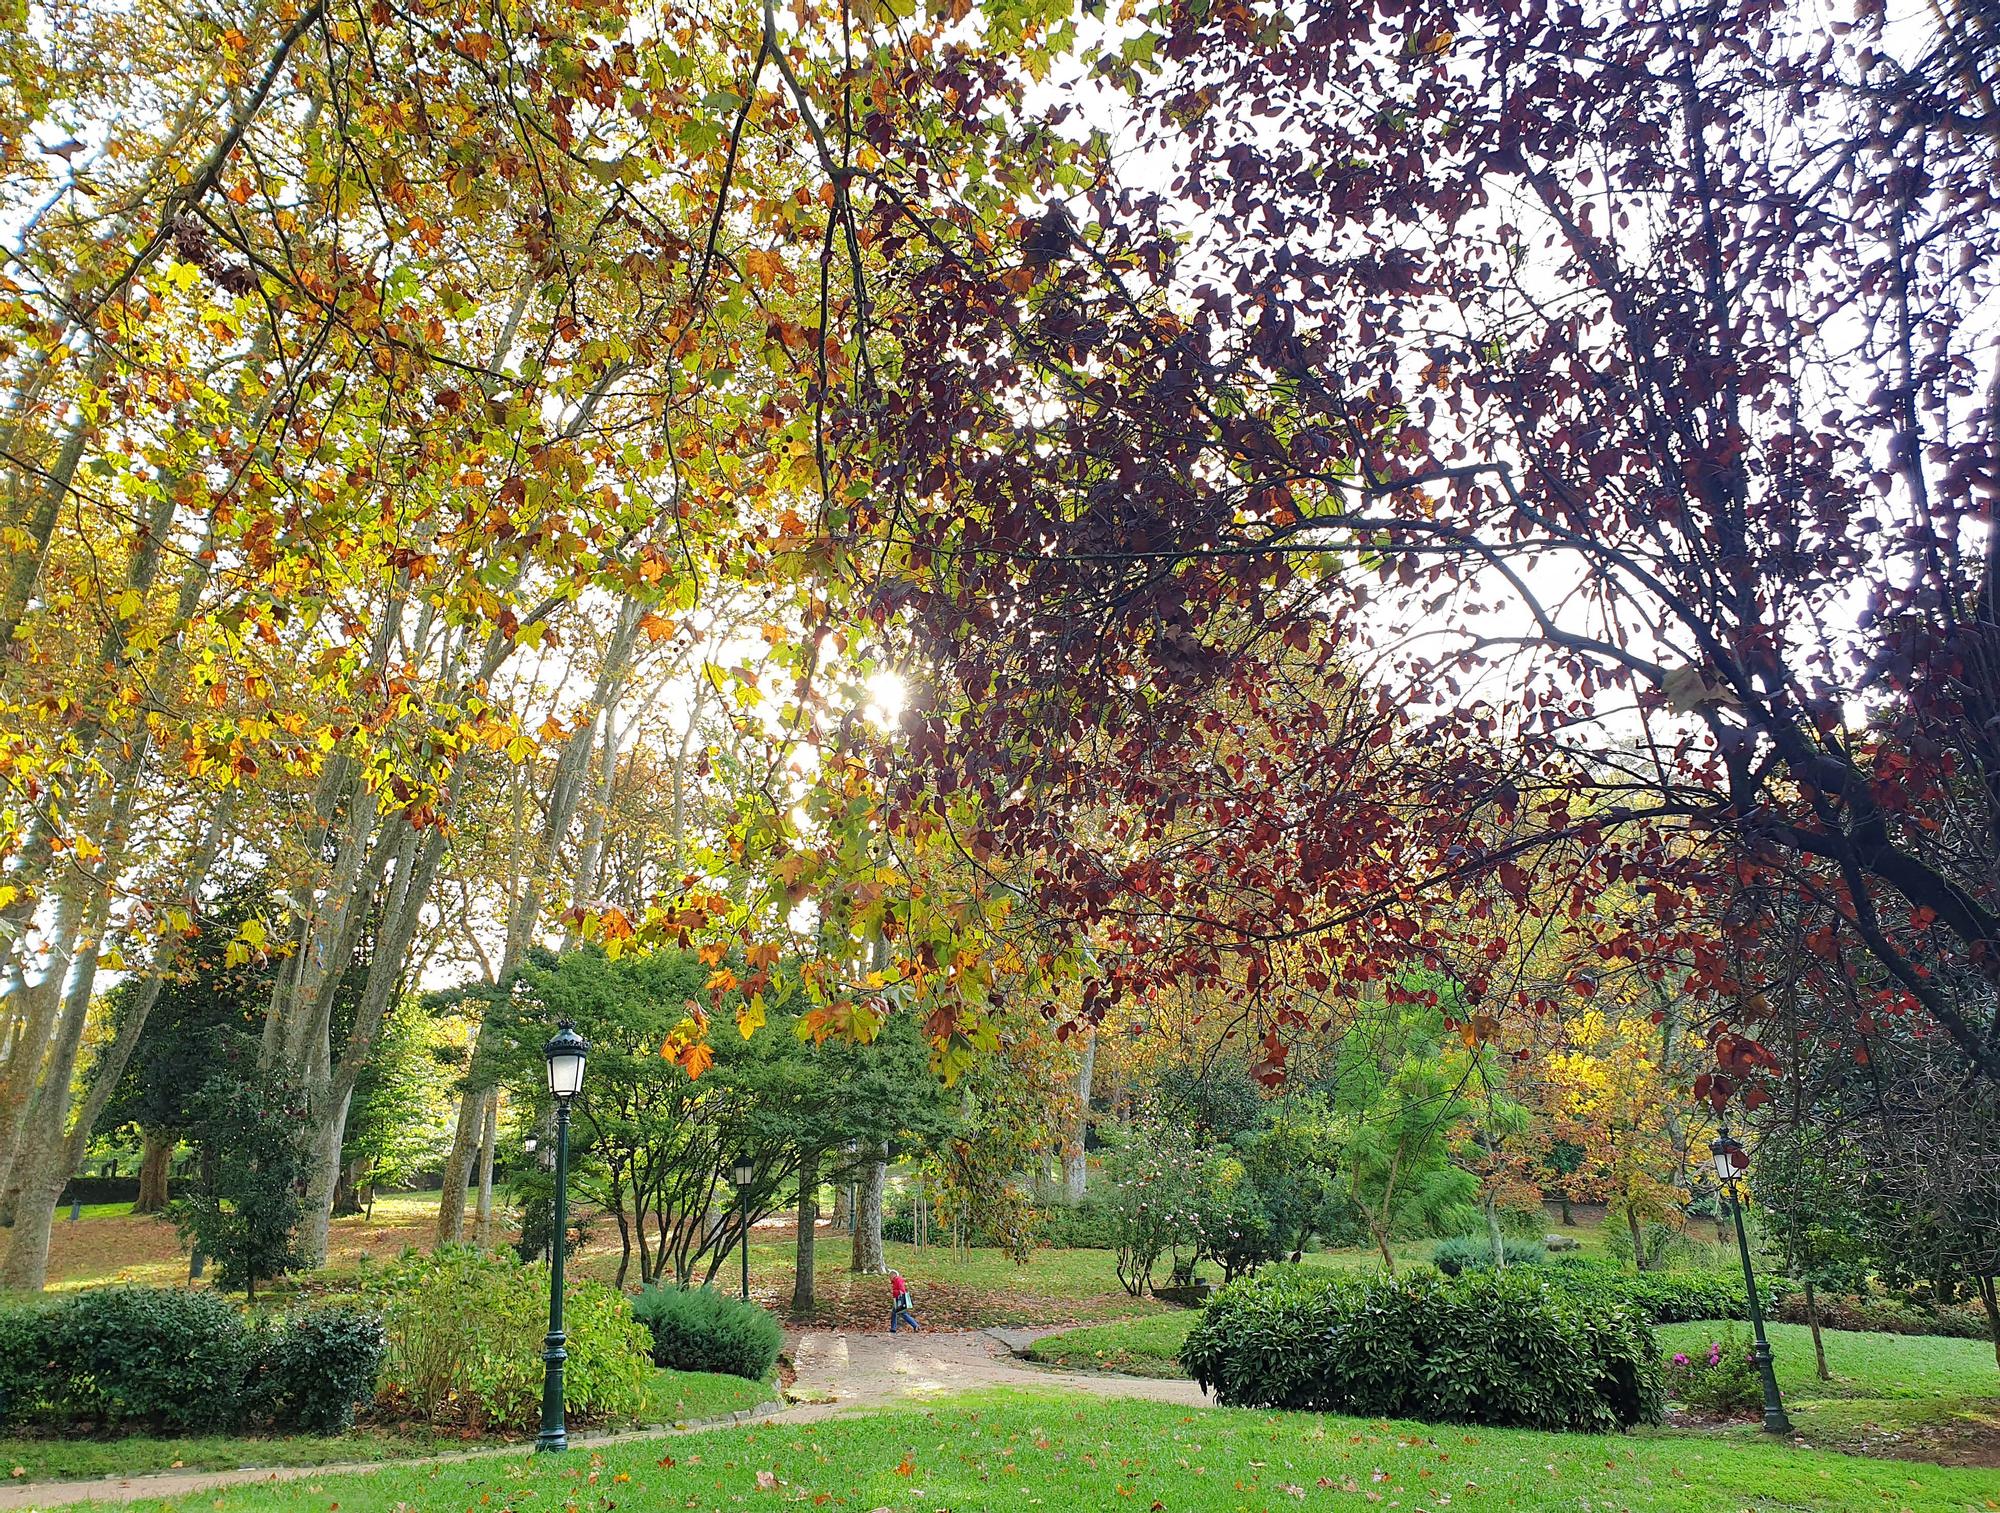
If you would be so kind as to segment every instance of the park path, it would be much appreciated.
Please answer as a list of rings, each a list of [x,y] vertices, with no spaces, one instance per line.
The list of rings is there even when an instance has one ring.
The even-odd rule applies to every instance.
[[[811,1422],[849,1411],[994,1386],[1043,1388],[1198,1405],[1207,1401],[1192,1382],[1049,1370],[1024,1362],[1015,1353],[1036,1338],[1058,1330],[974,1330],[897,1333],[826,1329],[792,1335],[789,1352],[799,1375],[791,1390],[800,1401],[678,1428],[657,1428],[572,1437],[572,1449],[588,1450],[626,1441],[692,1432],[739,1423]],[[522,1454],[523,1444],[381,1461],[215,1471],[177,1471],[59,1482],[0,1485],[0,1513],[91,1503],[170,1499],[255,1483],[321,1478],[380,1469]]]

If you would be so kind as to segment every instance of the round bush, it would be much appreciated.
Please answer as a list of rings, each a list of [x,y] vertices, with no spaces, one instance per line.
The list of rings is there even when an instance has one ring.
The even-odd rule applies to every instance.
[[[1437,1243],[1431,1259],[1439,1271],[1448,1276],[1457,1276],[1467,1271],[1493,1267],[1491,1243],[1485,1236],[1455,1236]],[[1503,1243],[1503,1254],[1506,1267],[1540,1265],[1547,1259],[1547,1249],[1541,1242],[1507,1239]]]
[[[388,1344],[380,1381],[380,1396],[418,1418],[466,1423],[469,1427],[531,1427],[538,1413],[544,1373],[541,1352],[546,1329],[550,1274],[545,1264],[524,1265],[510,1255],[486,1255],[467,1247],[445,1246],[428,1255],[409,1252],[371,1279],[369,1295],[380,1303]],[[622,1294],[600,1282],[570,1280],[565,1293],[566,1363],[564,1377],[565,1413],[580,1419],[626,1418],[643,1407],[650,1370],[650,1337],[633,1319]]]
[[[734,1374],[757,1382],[767,1379],[783,1343],[782,1328],[766,1309],[705,1287],[694,1289],[648,1286],[633,1299],[633,1314],[652,1334],[654,1364],[664,1367]]]
[[[1424,1273],[1397,1282],[1343,1278],[1296,1267],[1273,1267],[1227,1287],[1211,1301],[1180,1352],[1193,1377],[1225,1404],[1597,1432],[1658,1421],[1664,1405],[1659,1352],[1653,1330],[1639,1308],[1612,1295],[1551,1286],[1538,1269],[1477,1272],[1455,1279]]]
[[[353,1425],[355,1405],[373,1400],[388,1339],[379,1315],[358,1307],[338,1305],[293,1312],[268,1333],[263,1345],[259,1386],[266,1411],[276,1423],[318,1434],[339,1434]]]

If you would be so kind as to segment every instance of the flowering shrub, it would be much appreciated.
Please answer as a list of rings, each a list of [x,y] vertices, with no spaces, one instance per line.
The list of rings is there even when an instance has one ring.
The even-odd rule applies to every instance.
[[[1733,1329],[1725,1327],[1721,1338],[1694,1352],[1676,1352],[1668,1363],[1666,1373],[1667,1396],[1693,1411],[1720,1416],[1733,1416],[1760,1408],[1762,1401],[1761,1383],[1748,1346],[1739,1341]]]

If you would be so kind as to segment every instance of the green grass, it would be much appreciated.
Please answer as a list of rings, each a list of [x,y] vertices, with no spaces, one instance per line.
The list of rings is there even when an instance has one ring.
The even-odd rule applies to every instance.
[[[2000,1373],[1990,1341],[1826,1330],[1822,1334],[1832,1381],[1819,1380],[1808,1327],[1774,1323],[1768,1327],[1781,1394],[1798,1433],[1811,1443],[1883,1454],[1934,1454],[1950,1460],[1980,1446],[1988,1456],[2000,1448]],[[1712,1322],[1660,1326],[1662,1349],[1697,1354],[1723,1335],[1723,1326]],[[1747,1346],[1751,1336],[1747,1325],[1736,1325],[1736,1339]]]
[[[361,1427],[337,1436],[240,1435],[160,1436],[141,1434],[92,1436],[20,1436],[0,1438],[0,1474],[17,1482],[171,1471],[347,1464],[429,1455],[506,1440],[472,1441],[451,1430],[410,1426],[394,1428]],[[779,1397],[775,1386],[725,1374],[655,1370],[639,1422],[660,1425],[702,1421],[761,1406]]]
[[[359,1463],[430,1454],[463,1445],[458,1439],[434,1433],[357,1430],[339,1436],[172,1436],[134,1435],[65,1437],[15,1436],[0,1438],[0,1470],[17,1482],[126,1475],[182,1469],[225,1470],[246,1467],[302,1466]]]
[[[899,1513],[1050,1507],[1085,1510],[1159,1507],[1177,1513],[1321,1506],[1414,1510],[1630,1510],[1634,1513],[1710,1513],[1714,1510],[1947,1513],[2000,1508],[2000,1487],[1990,1472],[1904,1465],[1794,1449],[1782,1444],[1694,1438],[1562,1436],[1520,1431],[1460,1430],[1322,1416],[1197,1409],[1051,1393],[986,1392],[905,1410],[610,1445],[561,1457],[515,1455],[219,1489],[200,1498],[214,1513],[451,1512],[470,1507],[508,1513],[561,1509],[672,1508],[719,1510],[791,1503]]]
[[[1038,1340],[1028,1353],[1031,1359],[1060,1367],[1103,1370],[1150,1377],[1173,1378],[1186,1376],[1175,1356],[1200,1313],[1193,1310],[1178,1310],[1142,1318],[1074,1329]]]
[[[777,1386],[727,1374],[656,1369],[648,1386],[647,1402],[641,1417],[647,1423],[678,1423],[702,1421],[765,1405],[779,1398]]]
[[[1776,1323],[1769,1328],[1782,1394],[1799,1435],[1812,1445],[1881,1455],[1958,1460],[1991,1457],[2000,1446],[2000,1375],[1989,1342],[1934,1337],[1824,1331],[1832,1382],[1819,1381],[1807,1328]],[[1074,1329],[1039,1340],[1029,1352],[1031,1359],[1061,1367],[1105,1370],[1150,1377],[1185,1376],[1175,1357],[1198,1314],[1177,1312],[1138,1320]],[[1662,1326],[1658,1330],[1663,1352],[1699,1353],[1724,1333],[1722,1323],[1700,1322]],[[1748,1345],[1747,1325],[1736,1325],[1737,1339]],[[1746,1423],[1739,1432],[1754,1438],[1758,1426]],[[1733,1426],[1707,1433],[1737,1434]]]

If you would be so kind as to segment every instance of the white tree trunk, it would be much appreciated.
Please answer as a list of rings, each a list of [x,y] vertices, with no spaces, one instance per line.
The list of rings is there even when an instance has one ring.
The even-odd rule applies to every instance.
[[[498,1088],[492,1088],[487,1091],[483,1121],[483,1128],[478,1173],[478,1193],[476,1213],[475,1242],[481,1250],[491,1250],[493,1243],[493,1227],[494,1169],[498,1111]]]
[[[1086,1030],[1077,1076],[1077,1111],[1071,1141],[1065,1151],[1064,1170],[1065,1200],[1072,1205],[1080,1203],[1085,1196],[1087,1179],[1086,1135],[1089,1126],[1090,1106],[1097,1038],[1096,1028]]]

